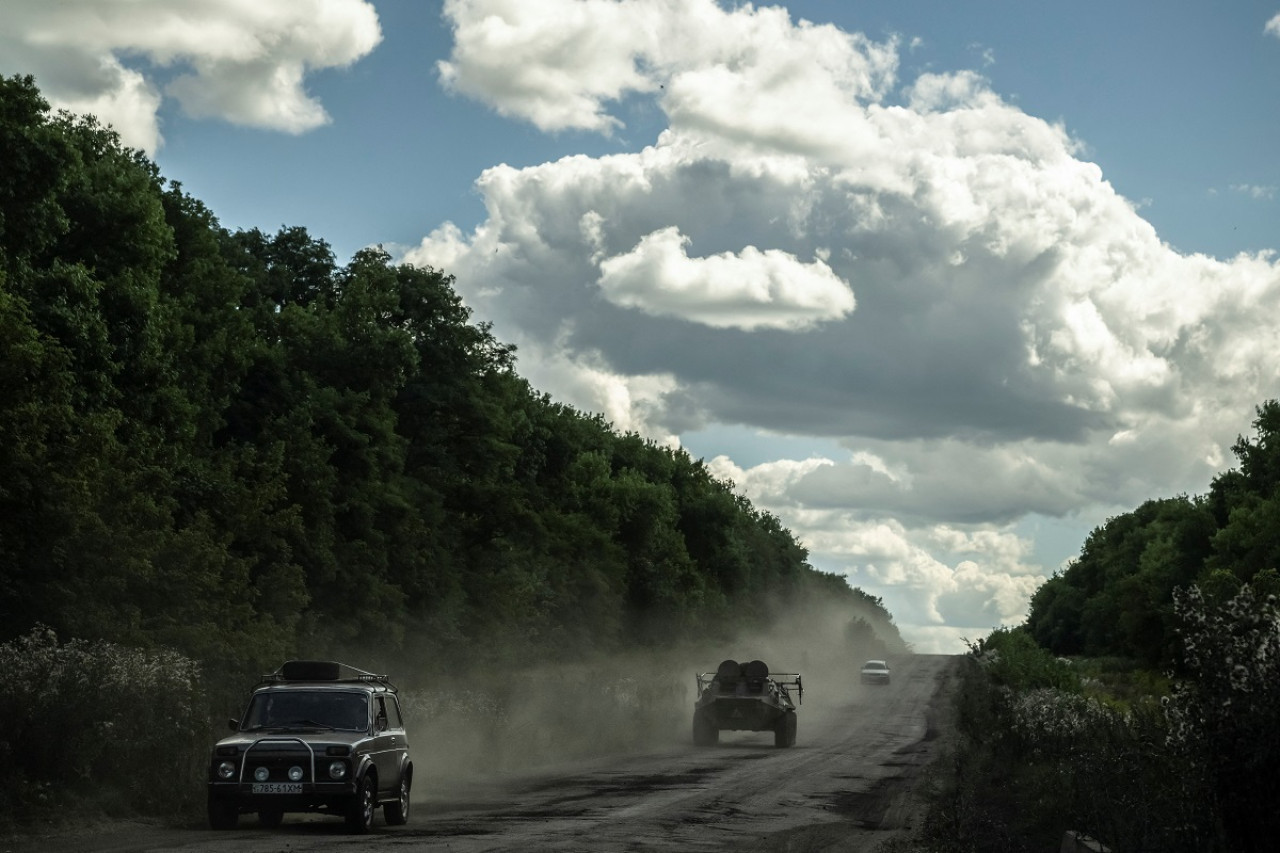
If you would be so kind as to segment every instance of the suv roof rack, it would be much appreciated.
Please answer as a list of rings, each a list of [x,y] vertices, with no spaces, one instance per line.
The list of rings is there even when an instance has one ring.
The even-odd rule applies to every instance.
[[[371,673],[336,661],[292,660],[284,662],[276,672],[262,675],[259,684],[274,683],[309,682],[362,683],[378,684],[385,687],[392,692],[397,692],[397,688],[390,682],[388,675]]]

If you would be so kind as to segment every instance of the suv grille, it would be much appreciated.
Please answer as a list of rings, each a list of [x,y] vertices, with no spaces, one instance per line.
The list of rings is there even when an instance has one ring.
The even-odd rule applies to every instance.
[[[265,766],[268,770],[268,778],[260,781],[280,782],[298,781],[309,782],[313,780],[313,752],[301,743],[279,742],[267,741],[252,745],[246,751],[244,757],[244,772],[241,781],[246,782],[258,781],[254,775],[257,768]],[[290,780],[287,773],[291,767],[302,767],[303,777],[299,780]]]

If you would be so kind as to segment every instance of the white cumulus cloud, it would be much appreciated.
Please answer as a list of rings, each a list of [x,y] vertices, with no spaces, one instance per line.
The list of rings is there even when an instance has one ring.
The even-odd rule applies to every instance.
[[[525,168],[493,167],[476,181],[488,216],[471,234],[446,224],[405,258],[449,269],[468,304],[520,347],[522,371],[537,371],[537,386],[575,405],[596,409],[663,441],[723,425],[786,437],[812,436],[847,447],[848,458],[780,459],[743,469],[727,458],[711,465],[797,533],[819,565],[884,598],[901,623],[939,644],[1020,620],[1033,588],[1051,573],[1015,529],[1023,518],[1105,517],[1155,497],[1202,490],[1231,460],[1230,447],[1262,400],[1280,394],[1280,366],[1271,355],[1280,308],[1280,268],[1270,251],[1223,259],[1180,253],[1166,244],[1060,124],[1037,118],[1002,98],[979,72],[933,70],[902,80],[897,44],[789,18],[785,8],[726,7],[707,1],[450,0],[444,8],[458,41],[443,71],[448,87],[541,128],[615,131],[622,98],[647,95],[666,115],[666,128],[645,147],[601,157],[576,156]]]
[[[601,260],[599,285],[606,299],[618,305],[637,308],[650,314],[679,317],[714,327],[751,330],[758,328],[803,329],[825,319],[837,319],[854,310],[853,292],[820,259],[806,265],[788,253],[775,250],[763,251],[748,245],[737,253],[726,252],[707,258],[690,258],[685,251],[690,241],[674,226],[645,235],[632,251]]]
[[[382,36],[373,6],[364,0],[203,0],[11,0],[0,6],[0,72],[33,75],[45,98],[55,107],[95,114],[103,123],[113,125],[125,143],[151,154],[163,143],[157,114],[164,96],[174,97],[193,117],[221,119],[249,126],[299,133],[327,123],[325,108],[305,91],[305,74],[316,69],[347,66],[371,52]]]

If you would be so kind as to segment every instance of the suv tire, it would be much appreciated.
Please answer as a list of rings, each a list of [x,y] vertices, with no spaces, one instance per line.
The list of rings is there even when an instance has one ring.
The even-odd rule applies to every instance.
[[[345,817],[348,830],[355,834],[364,834],[370,831],[377,802],[376,791],[376,779],[372,773],[366,773],[360,780],[357,786],[356,792],[348,806]]]
[[[407,823],[410,811],[411,772],[407,767],[402,773],[396,801],[387,803],[383,806],[385,822],[389,825],[399,826]]]

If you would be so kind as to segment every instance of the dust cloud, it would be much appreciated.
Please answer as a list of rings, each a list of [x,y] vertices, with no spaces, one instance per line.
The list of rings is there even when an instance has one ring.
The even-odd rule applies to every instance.
[[[533,772],[573,772],[573,767],[628,754],[692,749],[692,707],[697,696],[696,673],[713,672],[724,659],[765,661],[772,673],[799,673],[803,686],[798,717],[802,741],[806,718],[814,722],[837,712],[859,694],[858,671],[866,657],[893,658],[908,653],[895,635],[888,639],[866,630],[871,615],[847,600],[780,609],[765,630],[744,631],[732,638],[633,650],[569,661],[543,661],[491,671],[448,674],[406,671],[394,674],[418,771],[415,775],[415,800],[461,783],[490,781]],[[730,738],[769,738],[771,733],[724,733]]]

